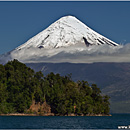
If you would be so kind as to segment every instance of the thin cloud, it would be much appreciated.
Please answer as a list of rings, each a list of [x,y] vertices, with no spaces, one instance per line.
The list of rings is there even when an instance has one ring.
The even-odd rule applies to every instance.
[[[18,52],[17,50],[12,52],[11,55],[12,58],[15,58],[23,62],[46,62],[57,63],[62,62],[79,63],[86,63],[103,62],[130,62],[130,43],[123,46],[117,47],[112,47],[107,45],[97,46],[91,46],[88,48],[85,46],[80,45],[82,44],[77,44],[76,46],[72,46],[67,48],[51,49],[43,49],[33,48],[25,50],[21,50]]]

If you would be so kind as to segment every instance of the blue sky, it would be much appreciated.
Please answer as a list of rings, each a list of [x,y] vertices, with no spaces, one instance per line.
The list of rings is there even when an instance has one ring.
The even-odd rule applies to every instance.
[[[61,17],[67,15],[71,15],[75,16],[80,20],[91,28],[103,35],[114,41],[118,43],[130,43],[130,1],[122,2],[117,2],[112,1],[106,2],[99,1],[101,2],[93,1],[92,2],[86,1],[71,1],[73,2],[67,1],[63,2],[61,1],[53,2],[55,1],[28,2],[4,2],[0,1],[0,54],[2,54],[11,50],[22,44],[35,35],[46,28],[52,23],[59,19]]]

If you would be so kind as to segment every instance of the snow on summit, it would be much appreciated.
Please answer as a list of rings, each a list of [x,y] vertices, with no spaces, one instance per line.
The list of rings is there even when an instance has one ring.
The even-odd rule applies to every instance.
[[[113,46],[118,46],[118,44],[108,39],[97,33],[88,27],[83,23],[76,18],[77,17],[71,16],[66,16],[61,18],[54,23],[52,24],[46,29],[35,36],[29,40],[24,44],[18,47],[17,50],[25,48],[36,47],[41,49],[42,48],[54,48],[65,47],[76,44],[77,43],[82,43],[87,45],[85,46],[94,45],[98,45],[107,44]]]
[[[35,36],[30,39],[25,43],[8,53],[4,54],[0,57],[0,61],[5,62],[12,59],[18,59],[19,61],[26,62],[56,62],[54,61],[61,62],[70,62],[72,57],[72,55],[78,55],[78,57],[74,58],[74,59],[78,58],[80,54],[78,53],[81,52],[85,56],[84,52],[88,54],[95,52],[100,45],[103,47],[103,46],[109,46],[110,48],[114,48],[119,47],[119,45],[105,37],[94,31],[79,20],[76,17],[72,16],[65,16],[53,23],[47,28]],[[102,48],[99,50],[104,51],[104,49]],[[113,54],[113,52],[115,50],[111,50]],[[63,57],[65,57],[66,61]]]

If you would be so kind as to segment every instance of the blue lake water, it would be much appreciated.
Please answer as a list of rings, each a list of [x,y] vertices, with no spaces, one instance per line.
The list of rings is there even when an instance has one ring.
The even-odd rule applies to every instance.
[[[0,129],[117,129],[119,125],[120,126],[126,126],[130,125],[130,114],[112,114],[112,116],[93,117],[86,117],[88,116],[80,117],[67,117],[59,116],[46,116],[48,117],[40,116],[0,116]]]

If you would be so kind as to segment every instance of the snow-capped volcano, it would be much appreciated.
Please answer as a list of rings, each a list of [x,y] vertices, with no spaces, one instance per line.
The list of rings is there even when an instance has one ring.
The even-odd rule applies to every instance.
[[[61,58],[61,60],[63,55],[64,57],[64,54],[62,52],[69,54],[75,53],[87,50],[90,51],[93,45],[96,51],[96,49],[98,45],[109,46],[113,48],[118,47],[120,46],[116,43],[101,35],[94,31],[76,18],[77,17],[71,16],[66,16],[61,18],[49,26],[49,27],[30,39],[25,43],[15,49],[9,53],[7,53],[1,56],[0,60],[3,61],[3,60],[6,61],[13,59],[17,59],[23,62],[47,62],[57,59],[55,56],[57,56]]]
[[[35,47],[40,48],[48,48],[46,49],[54,48],[65,47],[79,43],[82,43],[87,45],[85,46],[94,45],[98,45],[107,44],[113,46],[118,46],[118,44],[112,41],[97,33],[91,29],[83,23],[76,18],[77,17],[70,16],[66,16],[61,18],[60,19],[51,25],[46,29],[35,36],[29,40],[24,44],[18,47],[17,50],[19,50],[25,48]]]

